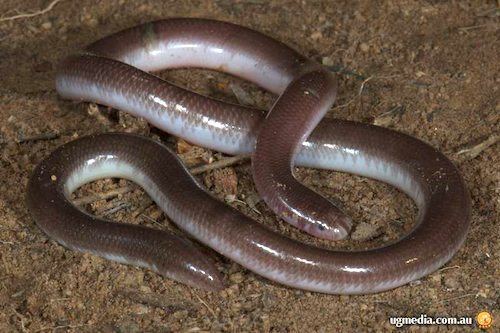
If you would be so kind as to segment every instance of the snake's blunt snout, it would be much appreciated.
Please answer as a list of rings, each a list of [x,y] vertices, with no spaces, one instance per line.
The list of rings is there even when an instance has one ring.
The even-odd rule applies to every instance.
[[[350,231],[352,227],[352,219],[339,210],[340,211],[329,212],[321,219],[319,219],[314,223],[307,225],[305,231],[315,237],[333,241],[343,240],[348,236]]]
[[[214,260],[204,254],[190,242],[176,236],[169,236],[169,242],[159,242],[158,250],[155,257],[153,268],[160,274],[166,277],[203,290],[212,291],[219,291],[225,288],[226,286],[223,276],[216,266]]]
[[[221,273],[217,270],[213,264],[208,265],[196,266],[190,264],[186,264],[184,268],[184,273],[174,279],[182,283],[184,283],[203,290],[216,292],[225,289],[227,286],[223,277]]]

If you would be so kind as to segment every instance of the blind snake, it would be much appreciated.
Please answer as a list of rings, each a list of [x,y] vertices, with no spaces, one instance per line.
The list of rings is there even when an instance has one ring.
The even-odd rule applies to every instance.
[[[218,290],[224,287],[223,279],[211,260],[207,259],[190,243],[172,234],[144,227],[106,221],[81,211],[70,203],[69,195],[84,183],[104,177],[122,177],[140,184],[173,222],[198,241],[259,275],[285,285],[306,290],[335,294],[362,294],[379,292],[400,286],[433,272],[450,260],[465,240],[470,221],[470,198],[464,183],[456,167],[439,151],[416,138],[385,128],[343,120],[322,118],[335,100],[336,79],[322,67],[279,42],[253,30],[225,22],[191,18],[162,20],[141,25],[113,34],[92,44],[82,53],[70,56],[61,63],[56,74],[56,89],[63,98],[100,103],[143,117],[155,126],[192,143],[229,154],[253,153],[252,169],[258,191],[267,203],[285,220],[316,236],[331,239],[344,238],[349,231],[351,220],[324,198],[304,187],[293,178],[291,165],[342,171],[376,179],[396,187],[410,196],[419,208],[416,225],[410,233],[398,241],[376,249],[352,252],[326,250],[301,243],[278,234],[212,197],[189,173],[176,156],[160,143],[136,135],[113,133],[85,137],[63,145],[37,166],[28,184],[27,205],[38,226],[49,236],[70,249],[92,253],[119,262],[145,267],[172,279],[208,290]],[[248,80],[280,96],[267,117],[262,111],[208,98],[169,83],[147,72],[180,67],[201,67],[225,72]]]

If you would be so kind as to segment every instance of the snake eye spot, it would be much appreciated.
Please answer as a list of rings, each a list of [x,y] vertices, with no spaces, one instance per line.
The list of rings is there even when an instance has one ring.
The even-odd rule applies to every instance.
[[[324,231],[325,229],[326,228],[322,225],[320,225],[318,226],[319,230]]]

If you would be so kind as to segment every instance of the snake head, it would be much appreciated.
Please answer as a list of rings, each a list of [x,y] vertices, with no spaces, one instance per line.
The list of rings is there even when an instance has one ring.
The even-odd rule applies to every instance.
[[[318,238],[335,241],[345,239],[348,235],[350,231],[352,226],[352,222],[351,218],[346,215],[342,214],[335,213],[326,218],[321,219],[317,219],[312,223],[308,224],[304,227],[304,231]]]

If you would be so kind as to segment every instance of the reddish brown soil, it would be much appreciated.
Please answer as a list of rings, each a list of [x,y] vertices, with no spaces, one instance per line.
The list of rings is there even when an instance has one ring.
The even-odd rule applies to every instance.
[[[208,331],[321,332],[384,331],[394,329],[389,323],[389,316],[416,316],[420,315],[473,316],[481,310],[493,311],[498,329],[500,277],[499,268],[500,155],[497,144],[481,150],[477,156],[457,153],[500,134],[498,9],[496,1],[452,1],[335,1],[212,1],[84,1],[61,1],[51,11],[39,16],[0,23],[0,332],[131,332]],[[75,137],[97,132],[126,131],[158,136],[175,146],[176,140],[149,128],[146,122],[121,114],[118,121],[107,110],[95,111],[91,106],[60,100],[54,89],[54,68],[58,60],[106,34],[146,21],[174,16],[215,18],[245,25],[269,34],[339,72],[340,92],[338,101],[330,116],[378,124],[416,136],[444,152],[460,169],[470,189],[473,201],[472,224],[466,244],[443,269],[413,283],[382,294],[359,296],[331,296],[290,289],[261,278],[235,264],[220,258],[221,268],[228,277],[229,287],[220,293],[207,293],[163,278],[150,271],[113,263],[91,255],[69,251],[49,239],[36,226],[24,206],[25,185],[34,166],[54,149]],[[416,209],[406,196],[384,184],[336,172],[300,169],[297,174],[304,183],[342,205],[357,223],[356,239],[374,236],[371,240],[350,240],[334,244],[313,240],[279,221],[257,198],[247,163],[198,176],[218,197],[236,199],[230,204],[261,222],[296,239],[333,248],[371,248],[402,236],[411,228]],[[175,83],[214,97],[236,102],[231,83],[246,91],[255,107],[268,108],[274,97],[242,81],[210,72],[182,70],[163,74]],[[176,230],[137,187],[132,192],[88,205],[88,210],[103,216],[116,207],[122,207],[108,218]],[[47,7],[49,1],[0,1],[0,18]],[[182,157],[193,165],[220,158],[219,154],[181,144]],[[129,185],[125,181],[103,180],[86,186],[75,195],[82,197]],[[465,328],[449,326],[449,330],[460,331]]]

